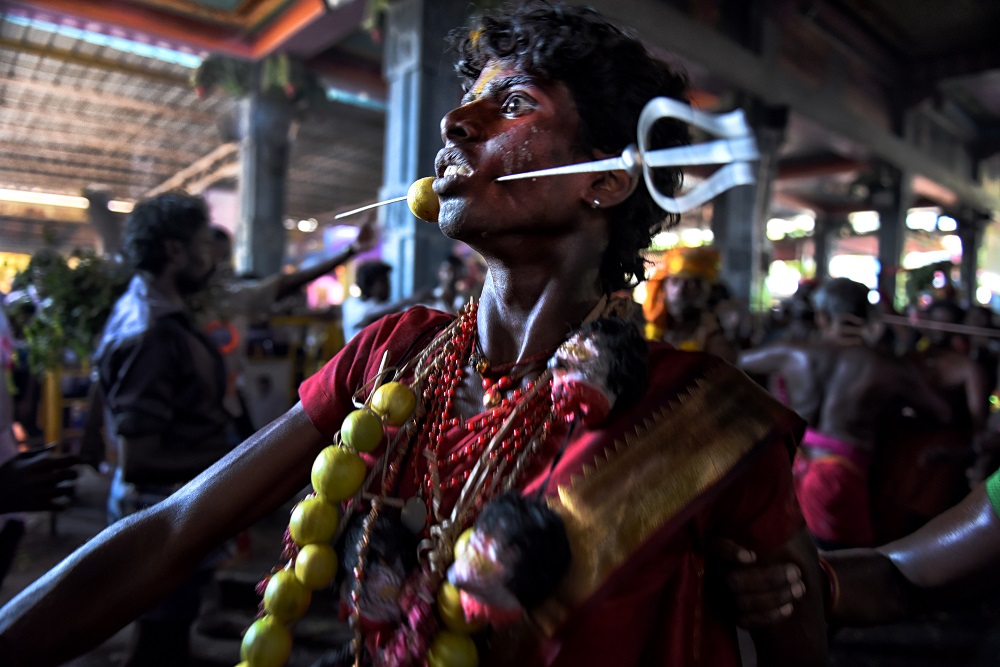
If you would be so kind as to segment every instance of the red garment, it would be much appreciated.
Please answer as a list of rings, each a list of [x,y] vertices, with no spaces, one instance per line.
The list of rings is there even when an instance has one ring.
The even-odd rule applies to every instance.
[[[802,422],[734,368],[709,355],[676,351],[665,344],[649,343],[650,384],[641,401],[627,410],[614,411],[606,422],[590,429],[578,424],[546,488],[552,506],[564,516],[574,561],[559,591],[532,614],[536,622],[548,632],[548,639],[511,663],[507,638],[496,637],[482,664],[740,665],[735,628],[705,589],[705,575],[714,576],[704,554],[709,539],[721,535],[764,553],[786,543],[804,524],[793,493],[789,453]],[[331,438],[352,406],[349,398],[376,372],[384,350],[390,350],[390,365],[419,353],[451,317],[418,307],[375,323],[349,342],[345,349],[299,388],[303,406],[317,428]],[[529,492],[541,487],[553,457],[567,435],[556,430],[521,488]],[[413,460],[401,475],[400,498],[415,493]],[[453,439],[449,454],[477,435],[456,427],[445,435]],[[442,476],[450,476],[475,464],[464,460],[448,468],[442,456]],[[450,509],[455,497],[444,497],[444,506]]]
[[[860,451],[852,445],[815,432],[810,429],[803,440],[803,446],[821,447],[832,453],[814,456],[807,451],[800,450],[795,457],[793,468],[795,491],[810,533],[816,537],[838,547],[863,547],[875,545],[874,532],[871,517],[868,474],[868,453]]]

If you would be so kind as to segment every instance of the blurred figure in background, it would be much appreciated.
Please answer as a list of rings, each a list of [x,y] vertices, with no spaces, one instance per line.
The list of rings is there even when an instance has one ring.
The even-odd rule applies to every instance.
[[[124,253],[136,271],[127,291],[116,303],[97,350],[96,356],[106,408],[106,427],[119,455],[107,505],[110,523],[158,503],[215,462],[231,448],[228,430],[230,419],[223,405],[226,384],[224,363],[218,349],[195,324],[184,299],[205,289],[213,272],[212,237],[206,205],[202,198],[170,191],[137,204],[126,222]],[[190,628],[199,611],[202,588],[221,559],[221,554],[211,557],[167,599],[141,617],[136,625],[129,654],[123,664],[129,667],[188,664]]]
[[[821,340],[814,343],[781,342],[740,353],[739,366],[747,371],[764,375],[779,374],[784,378],[789,405],[810,424],[794,461],[795,490],[811,534],[822,548],[874,545],[875,539],[871,519],[868,472],[876,438],[877,424],[889,413],[906,405],[945,421],[951,411],[924,380],[913,363],[881,354],[869,348],[864,335],[870,311],[867,286],[841,277],[825,283],[813,296]]]
[[[438,283],[432,292],[432,299],[422,304],[435,309],[456,314],[465,304],[468,300],[468,295],[461,293],[460,284],[466,273],[466,266],[462,259],[452,253],[444,259],[439,266],[437,274]]]
[[[377,219],[374,213],[368,213],[361,221],[356,239],[341,252],[329,258],[290,273],[279,273],[263,279],[242,279],[236,276],[233,261],[233,244],[229,232],[218,226],[212,228],[212,252],[216,270],[207,289],[200,293],[199,301],[203,328],[222,353],[227,369],[226,409],[233,418],[235,430],[234,443],[243,440],[256,430],[248,413],[244,384],[244,370],[246,365],[248,329],[255,321],[268,318],[276,303],[318,278],[331,272],[351,259],[374,246],[378,239]]]
[[[20,453],[13,433],[14,405],[10,391],[14,346],[14,337],[5,314],[0,307],[0,587],[11,566],[19,543],[25,531],[25,523],[20,515],[11,513],[31,511],[53,511],[63,508],[72,490],[62,484],[77,477],[72,467],[78,461],[73,457],[51,456],[50,448]]]
[[[360,291],[360,296],[346,298],[342,306],[342,318],[345,342],[350,340],[367,325],[386,315],[398,312],[427,299],[430,293],[427,289],[395,302],[390,301],[390,277],[392,266],[379,260],[371,260],[357,266],[355,281]]]
[[[927,328],[916,349],[906,357],[916,363],[926,381],[950,406],[952,417],[946,424],[934,426],[911,418],[889,419],[883,423],[877,474],[873,476],[875,516],[879,542],[886,542],[909,534],[962,499],[968,492],[967,468],[973,460],[976,443],[985,437],[990,388],[983,370],[967,355],[956,350],[957,334]],[[965,320],[965,311],[952,298],[931,302],[923,316],[929,323],[960,324]]]
[[[678,247],[667,251],[653,276],[649,279],[643,309],[647,323],[646,334],[650,340],[664,341],[681,350],[710,352],[729,362],[736,362],[737,350],[726,337],[717,317],[708,307],[712,286],[718,278],[720,257],[717,250],[709,246],[693,247]]]

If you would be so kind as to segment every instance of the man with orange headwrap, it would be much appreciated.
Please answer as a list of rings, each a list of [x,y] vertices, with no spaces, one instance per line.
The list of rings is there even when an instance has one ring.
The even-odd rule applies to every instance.
[[[717,318],[707,307],[711,287],[718,277],[720,259],[718,251],[710,246],[693,247],[676,247],[665,253],[653,276],[647,282],[647,293],[643,304],[647,338],[667,342],[682,350],[706,351],[734,363],[738,352],[726,338]]]

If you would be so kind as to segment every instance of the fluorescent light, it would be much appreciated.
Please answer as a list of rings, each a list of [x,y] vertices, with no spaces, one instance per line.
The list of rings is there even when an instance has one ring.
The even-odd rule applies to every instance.
[[[877,231],[880,227],[880,217],[878,211],[856,211],[848,214],[849,223],[856,234],[865,234]]]
[[[956,231],[958,226],[956,220],[949,216],[940,216],[937,221],[937,227],[940,232],[952,232]]]
[[[0,200],[30,204],[58,206],[72,208],[85,209],[89,208],[89,201],[84,197],[18,190],[0,189]]]
[[[908,211],[905,222],[906,226],[911,229],[932,232],[936,228],[938,217],[938,210],[931,208],[913,208]]]
[[[976,289],[976,298],[979,303],[983,305],[988,305],[992,301],[993,293],[991,289],[988,286],[982,285]]]
[[[89,200],[84,197],[22,190],[0,189],[0,200],[5,201],[40,205],[44,205],[83,209],[89,209]],[[108,209],[113,212],[126,213],[131,212],[134,206],[133,202],[122,200],[111,200],[108,204]]]
[[[328,86],[326,90],[327,99],[336,102],[376,111],[387,111],[387,103],[376,99],[372,99],[368,94],[363,92],[357,93],[339,88]]]
[[[113,212],[124,213],[130,213],[134,207],[134,202],[119,200],[112,200],[108,202],[107,209]]]

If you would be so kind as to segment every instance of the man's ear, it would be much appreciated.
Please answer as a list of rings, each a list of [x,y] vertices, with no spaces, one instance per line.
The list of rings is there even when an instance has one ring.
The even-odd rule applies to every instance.
[[[608,208],[616,206],[626,200],[635,190],[638,185],[641,176],[633,176],[624,170],[614,170],[594,173],[582,195],[585,204],[593,208]],[[594,160],[598,160],[616,156],[598,151],[594,151]]]

